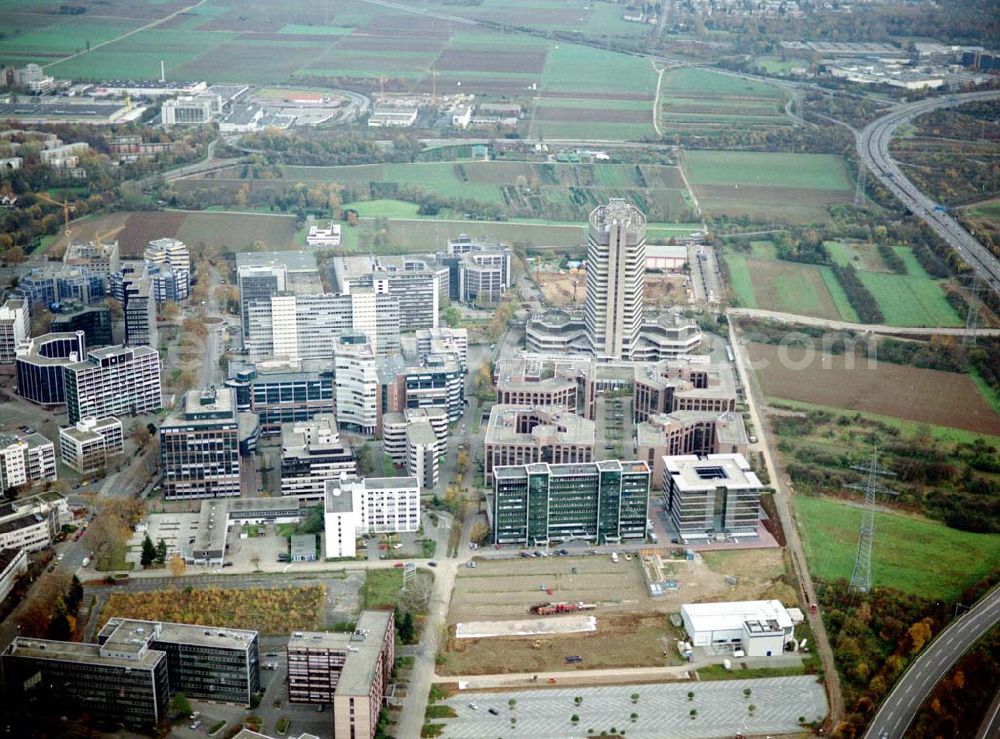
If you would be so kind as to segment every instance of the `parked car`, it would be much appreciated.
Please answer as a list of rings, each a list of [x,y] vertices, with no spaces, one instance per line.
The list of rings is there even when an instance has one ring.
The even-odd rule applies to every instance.
[[[432,560],[428,562],[428,566],[433,567],[437,567],[438,563],[435,561]]]
[[[498,716],[499,712],[496,708],[490,707],[488,710],[489,713],[493,715]]]

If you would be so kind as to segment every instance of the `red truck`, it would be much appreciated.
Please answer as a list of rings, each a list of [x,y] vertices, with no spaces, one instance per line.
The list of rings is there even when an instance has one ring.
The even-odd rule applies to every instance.
[[[595,609],[597,605],[580,602],[575,603],[567,602],[546,602],[533,605],[529,609],[532,614],[537,615],[550,615],[591,610]]]

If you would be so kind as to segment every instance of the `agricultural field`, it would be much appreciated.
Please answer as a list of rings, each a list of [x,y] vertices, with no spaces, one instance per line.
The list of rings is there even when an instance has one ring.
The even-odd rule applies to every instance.
[[[910,515],[882,511],[877,514],[875,526],[878,532],[873,551],[872,573],[873,585],[894,587],[911,594],[931,599],[951,599],[1000,565],[1000,535],[970,533],[950,528],[940,523]],[[820,496],[795,495],[794,506],[802,533],[810,569],[817,577],[827,580],[841,578],[850,579],[857,546],[857,541],[862,512],[857,500],[849,501]]]
[[[263,634],[287,634],[292,630],[316,630],[321,626],[326,597],[325,587],[316,586],[271,589],[249,588],[242,590],[240,598],[234,598],[231,590],[212,588],[139,592],[115,592],[110,595],[101,613],[99,626],[103,626],[112,616],[145,620],[156,620],[257,630]]]
[[[899,418],[926,424],[956,428],[984,434],[1000,435],[1000,417],[989,404],[969,375],[879,362],[870,365],[867,359],[816,352],[810,359],[803,348],[752,343],[748,345],[750,356],[759,368],[757,374],[764,393],[769,398],[784,399]],[[854,368],[848,368],[847,361],[854,358]]]
[[[563,657],[569,654],[584,657],[580,669],[668,664],[677,659],[673,643],[679,635],[670,626],[665,615],[678,609],[682,602],[717,599],[772,598],[795,600],[795,591],[784,582],[785,567],[780,549],[760,549],[708,554],[696,561],[666,560],[682,584],[679,592],[656,599],[648,597],[638,558],[613,564],[608,556],[534,558],[529,560],[481,560],[475,570],[460,569],[449,612],[450,633],[439,674],[477,674],[568,669]],[[591,633],[532,637],[455,639],[454,624],[461,622],[529,618],[528,607],[542,601],[582,601],[596,604],[597,631]],[[727,585],[726,576],[737,576],[737,586]]]
[[[429,190],[451,201],[464,200],[467,207],[500,208],[509,218],[561,223],[584,223],[593,208],[613,197],[627,198],[645,213],[650,224],[689,223],[696,219],[680,170],[674,166],[649,164],[636,165],[624,164],[540,163],[509,161],[445,161],[322,167],[284,166],[282,179],[252,181],[253,189],[261,191],[286,191],[298,184],[337,183],[346,187],[345,197],[355,200],[398,200],[402,188]],[[207,179],[186,179],[173,184],[181,192],[208,190],[235,190],[247,183],[234,171],[227,171]],[[460,218],[465,214],[446,209],[440,217]]]
[[[733,295],[740,306],[852,322],[859,320],[844,291],[829,267],[779,260],[772,241],[754,241],[748,250],[727,246],[723,254],[730,271]],[[859,242],[827,241],[825,245],[834,264],[855,266],[863,284],[871,291],[884,315],[886,324],[906,327],[962,325],[962,320],[947,301],[942,281],[929,276],[907,247],[893,247],[907,269],[907,274],[895,274],[890,271],[874,246]]]
[[[705,213],[734,217],[747,216],[756,221],[770,220],[797,223],[823,222],[829,218],[829,206],[852,201],[853,187],[842,162],[837,156],[817,154],[704,151],[685,151],[683,164],[690,184]]]
[[[757,81],[700,69],[683,68],[665,71],[660,86],[660,125],[665,134],[682,131],[710,131],[714,129],[735,127],[752,128],[791,125],[792,119],[784,112],[788,96],[780,87]]]

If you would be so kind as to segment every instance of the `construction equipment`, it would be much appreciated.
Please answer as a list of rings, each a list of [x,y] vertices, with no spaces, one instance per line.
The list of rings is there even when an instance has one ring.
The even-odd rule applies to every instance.
[[[65,198],[61,203],[44,192],[37,192],[34,196],[48,203],[62,208],[64,217],[64,228],[67,246],[71,243],[70,212],[75,210],[75,206],[69,204]]]
[[[580,602],[575,603],[565,602],[546,602],[533,605],[529,609],[532,614],[537,615],[550,615],[592,610],[596,609],[596,604],[591,604]]]

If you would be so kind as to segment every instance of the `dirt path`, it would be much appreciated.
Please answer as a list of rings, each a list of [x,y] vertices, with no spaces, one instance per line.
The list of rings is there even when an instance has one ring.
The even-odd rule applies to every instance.
[[[656,93],[654,99],[652,121],[653,119],[653,126],[657,136],[662,137],[663,134],[659,122],[660,104],[662,80],[664,73],[668,67],[657,68],[656,62],[651,59],[651,63],[654,69],[658,74]]]

